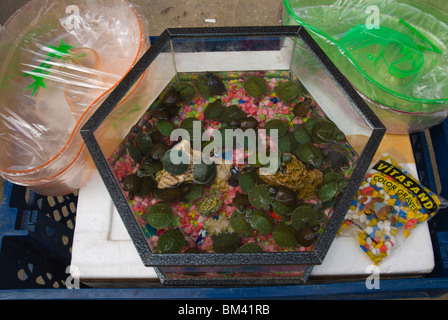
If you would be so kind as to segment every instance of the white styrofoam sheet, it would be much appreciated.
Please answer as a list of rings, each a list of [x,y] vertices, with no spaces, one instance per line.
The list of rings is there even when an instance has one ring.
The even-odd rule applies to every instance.
[[[94,281],[99,281],[115,283],[137,280],[143,281],[158,280],[157,276],[153,268],[144,266],[126,230],[99,174],[95,172],[89,182],[80,189],[77,210],[76,224],[72,252],[71,275],[85,282]],[[434,266],[434,257],[427,223],[418,226],[404,244],[396,250],[380,264],[379,269],[380,273],[390,275],[410,274],[414,275],[430,273]],[[361,250],[353,237],[337,237],[332,244],[322,265],[315,266],[312,272],[312,276],[329,276],[333,277],[360,276],[371,273],[371,269],[368,269],[372,264],[368,257]]]

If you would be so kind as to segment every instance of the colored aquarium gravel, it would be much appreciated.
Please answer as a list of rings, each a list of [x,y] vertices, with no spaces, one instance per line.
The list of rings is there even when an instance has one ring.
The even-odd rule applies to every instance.
[[[357,156],[347,142],[343,133],[324,113],[298,80],[285,71],[180,73],[173,79],[131,131],[109,160],[153,251],[160,253],[264,252],[307,251],[315,247],[352,172]],[[253,153],[249,132],[254,132],[260,145]],[[190,135],[170,139],[179,128]],[[205,153],[216,161],[210,163],[201,158]],[[227,129],[237,133],[228,142]],[[246,137],[238,140],[238,136]]]
[[[346,215],[343,223],[339,231],[341,235],[354,235],[360,247],[374,263],[378,264],[404,243],[405,239],[409,237],[411,232],[419,224],[427,221],[435,215],[439,209],[448,206],[446,201],[420,184],[416,179],[391,157],[385,153],[367,173]]]

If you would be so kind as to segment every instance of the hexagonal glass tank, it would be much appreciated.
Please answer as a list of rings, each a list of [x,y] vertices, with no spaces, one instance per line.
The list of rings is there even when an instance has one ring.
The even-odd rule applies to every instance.
[[[314,265],[321,264],[386,130],[348,82],[301,26],[283,27],[246,27],[167,29],[157,40],[82,129],[82,134],[105,184],[144,264],[155,268],[162,283],[168,285],[284,284],[305,283]],[[103,153],[110,140],[97,129],[142,73],[148,69],[152,80],[148,88],[151,98],[145,102],[149,109],[110,156]]]

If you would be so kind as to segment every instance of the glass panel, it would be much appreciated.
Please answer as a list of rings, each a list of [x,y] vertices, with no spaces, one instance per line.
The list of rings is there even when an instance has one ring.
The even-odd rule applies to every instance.
[[[211,266],[193,267],[164,267],[159,269],[163,274],[164,279],[164,284],[168,285],[183,284],[198,284],[198,282],[204,285],[211,285],[216,281],[221,281],[229,283],[236,283],[240,284],[246,280],[249,280],[251,284],[262,284],[266,285],[270,284],[289,283],[301,283],[305,282],[312,267],[304,265],[298,266],[277,265],[277,266],[272,265],[270,266],[232,266],[224,267],[220,266],[216,267]]]
[[[290,70],[290,60],[284,58],[281,54],[281,48],[283,43],[284,37],[262,36],[255,36],[253,37],[209,38],[184,38],[172,40],[173,46],[175,64],[178,72],[195,72],[218,71],[248,71],[271,70]]]
[[[159,53],[154,60],[132,87],[128,90],[124,96],[95,132],[95,136],[105,156],[111,161],[117,157],[120,157],[123,153],[125,139],[134,125],[138,125],[137,122],[166,86],[175,75],[175,70],[170,51],[170,47],[167,42],[161,49]],[[116,147],[121,143],[120,149]]]
[[[307,45],[299,38],[291,39],[290,37],[287,41],[290,46],[294,46],[292,64],[292,71],[314,98],[325,113],[338,127],[346,136],[355,135],[363,135],[369,138],[372,133],[372,129],[355,106],[328,73],[328,72],[309,50]],[[360,150],[364,149],[364,144]]]

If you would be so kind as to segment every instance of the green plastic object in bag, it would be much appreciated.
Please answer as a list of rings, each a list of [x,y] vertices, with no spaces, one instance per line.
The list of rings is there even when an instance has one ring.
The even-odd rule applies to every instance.
[[[282,23],[303,25],[310,31],[313,37],[341,71],[354,86],[387,128],[389,133],[408,133],[423,130],[439,123],[445,119],[448,114],[448,66],[447,61],[448,17],[442,1],[413,1],[409,0],[349,1],[334,0],[313,1],[283,0]]]

